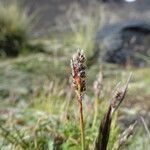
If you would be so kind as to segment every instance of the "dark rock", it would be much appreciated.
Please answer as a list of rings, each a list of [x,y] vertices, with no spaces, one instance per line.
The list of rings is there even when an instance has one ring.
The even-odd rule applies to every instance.
[[[104,61],[118,64],[125,65],[129,63],[132,65],[136,66],[140,66],[147,65],[147,62],[143,59],[143,56],[147,57],[149,51],[150,43],[150,22],[146,22],[137,20],[129,20],[111,25],[106,26],[98,31],[96,35],[95,42],[94,54],[91,60],[94,59],[98,58],[101,56]]]

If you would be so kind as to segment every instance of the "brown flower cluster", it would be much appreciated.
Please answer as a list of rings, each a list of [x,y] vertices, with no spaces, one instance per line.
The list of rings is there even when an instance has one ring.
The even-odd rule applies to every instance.
[[[72,76],[73,81],[73,85],[76,91],[80,93],[80,94],[86,90],[86,84],[85,80],[86,76],[85,69],[86,68],[85,63],[85,57],[83,53],[83,51],[78,51],[73,57],[71,60]]]

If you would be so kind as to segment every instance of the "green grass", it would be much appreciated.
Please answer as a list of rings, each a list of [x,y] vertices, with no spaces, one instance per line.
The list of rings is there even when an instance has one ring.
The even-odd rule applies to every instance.
[[[37,55],[21,56],[15,59],[11,59],[1,60],[0,69],[1,105],[0,109],[1,115],[1,125],[9,131],[8,137],[12,138],[16,137],[14,141],[9,142],[3,129],[0,133],[3,144],[3,149],[11,145],[13,150],[19,149],[21,145],[23,145],[23,149],[44,149],[54,149],[51,147],[60,147],[64,150],[75,150],[79,149],[79,142],[80,132],[78,122],[77,114],[78,114],[76,101],[72,92],[68,81],[70,73],[70,65],[66,59],[55,58],[55,60],[51,57],[45,54],[35,54]],[[120,80],[123,84],[131,71],[134,73],[129,86],[129,91],[124,104],[122,105],[123,109],[127,105],[132,105],[132,111],[138,105],[141,109],[145,105],[149,108],[149,102],[143,97],[150,97],[149,88],[149,76],[150,68],[138,69],[124,69],[116,66],[104,65],[104,86],[103,90],[105,94],[102,95],[102,103],[99,104],[99,113],[94,132],[90,127],[92,123],[93,109],[92,111],[91,103],[93,99],[92,84],[95,79],[95,76],[99,71],[97,66],[94,66],[88,70],[88,92],[87,92],[89,100],[85,100],[84,105],[84,114],[92,114],[85,116],[86,124],[85,130],[86,136],[86,145],[92,147],[94,141],[93,140],[96,136],[99,122],[106,109],[108,102],[107,100],[111,98],[111,91]],[[110,139],[109,148],[110,150],[119,132],[119,127],[116,128],[116,122],[112,124],[113,128]],[[135,146],[136,147],[138,143],[134,140],[129,142],[128,149],[132,149],[131,147]],[[22,138],[18,140],[18,129],[22,137]],[[14,112],[15,112],[13,116],[8,118],[8,114]],[[138,134],[134,137],[140,140],[140,139]],[[68,93],[72,93],[70,99]],[[21,139],[25,139],[26,144],[22,144],[25,143]],[[140,141],[142,144],[146,140]],[[69,112],[67,116],[65,114]],[[65,106],[69,105],[69,107]]]

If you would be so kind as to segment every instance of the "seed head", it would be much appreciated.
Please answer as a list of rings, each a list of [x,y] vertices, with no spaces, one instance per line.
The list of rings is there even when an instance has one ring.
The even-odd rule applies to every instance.
[[[125,145],[125,144],[129,137],[131,137],[133,134],[134,129],[137,123],[137,121],[135,122],[131,125],[119,136],[117,141],[115,143],[112,149],[113,150],[117,150],[121,149],[122,146]]]
[[[114,95],[112,103],[112,107],[115,108],[117,107],[119,103],[123,100],[125,93],[126,92],[122,89],[117,90],[114,94]]]
[[[119,107],[123,100],[126,94],[129,82],[132,74],[131,73],[128,79],[126,84],[124,84],[126,85],[116,91],[116,93],[115,93],[111,102],[111,106],[113,110],[114,113],[115,109],[116,111],[118,107]]]
[[[95,96],[99,97],[102,90],[102,86],[103,76],[102,69],[100,69],[100,71],[98,75],[96,80],[95,80],[93,84],[93,88]]]
[[[85,63],[85,57],[83,53],[83,51],[78,51],[73,57],[71,60],[72,75],[73,85],[76,91],[80,93],[84,92],[86,89],[86,84],[85,80],[86,76],[85,69],[86,68]]]

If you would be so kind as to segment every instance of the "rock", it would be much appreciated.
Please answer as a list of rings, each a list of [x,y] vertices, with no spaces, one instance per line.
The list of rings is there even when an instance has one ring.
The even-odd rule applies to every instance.
[[[94,53],[92,58],[91,59],[99,58],[101,56],[104,61],[118,64],[125,65],[129,63],[132,65],[137,66],[143,66],[147,65],[147,63],[143,58],[144,56],[147,57],[149,52],[150,42],[150,22],[148,22],[137,20],[126,20],[112,25],[108,25],[101,29],[96,33]]]

